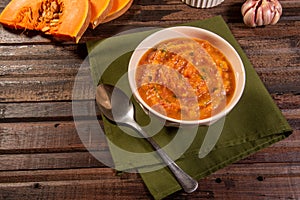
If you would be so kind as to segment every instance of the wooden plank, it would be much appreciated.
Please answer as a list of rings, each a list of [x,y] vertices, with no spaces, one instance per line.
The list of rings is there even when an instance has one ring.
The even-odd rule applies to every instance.
[[[0,92],[0,102],[13,102],[36,101],[55,101],[76,100],[76,98],[72,98],[75,78],[73,77],[66,77],[62,79],[61,77],[36,77],[32,78],[27,78],[5,79],[0,79],[0,85],[2,89]],[[91,77],[89,76],[85,78],[78,78],[77,80],[79,84],[77,90],[82,91],[82,97],[87,96],[92,96],[95,92],[95,87],[87,82],[91,82]]]
[[[286,108],[293,109],[298,109],[300,104],[300,96],[299,94],[297,95],[290,93],[278,93],[276,94],[271,94],[272,98],[273,98],[277,105],[280,109],[288,109]]]
[[[55,120],[55,118],[66,119],[72,119],[73,115],[85,117],[89,117],[98,116],[101,114],[95,102],[94,98],[94,91],[91,90],[87,92],[86,96],[82,96],[87,99],[85,100],[64,101],[44,102],[26,102],[0,103],[0,122],[22,120],[28,121],[38,119],[45,121],[46,120]],[[288,94],[284,95],[278,94],[273,94],[272,96],[275,102],[280,108],[282,112],[286,117],[288,119],[295,119],[299,118],[300,95],[296,95]],[[54,98],[51,96],[54,99],[59,99],[60,94],[54,94],[59,96]],[[4,99],[7,100],[16,101],[16,99]],[[28,98],[32,98],[31,94]]]
[[[200,190],[202,188],[210,193],[212,198],[219,199],[285,199],[289,197],[292,199],[297,199],[300,197],[299,186],[300,182],[299,164],[294,164],[280,163],[276,164],[272,163],[266,163],[260,164],[254,163],[252,164],[234,164],[222,169],[199,181]]]
[[[66,181],[38,182],[19,183],[11,184],[0,184],[0,198],[9,199],[14,199],[22,196],[22,199],[40,199],[38,198],[47,199],[112,199],[117,198],[128,199],[132,199],[132,196],[138,197],[140,199],[146,199],[150,198],[150,194],[147,191],[142,183],[141,179],[127,179],[123,180],[119,178],[108,178],[103,175],[103,171],[101,171],[101,174],[96,176],[99,180],[84,180]],[[106,172],[111,174],[111,171]],[[12,188],[15,188],[14,193]]]
[[[51,153],[17,154],[0,154],[0,171],[26,170],[35,170],[40,169],[38,170],[47,169],[52,170],[59,169],[82,168],[105,167],[102,163],[88,152],[72,152],[68,153]],[[94,151],[93,153],[101,158],[102,161],[107,163],[109,166],[113,166],[111,159],[110,153],[106,151]]]
[[[4,87],[0,94],[0,101],[35,101],[39,100],[46,101],[57,93],[61,95],[55,100],[61,100],[70,99],[72,95],[71,93],[74,82],[74,77],[79,67],[83,65],[83,60],[79,60],[80,55],[73,52],[72,55],[75,55],[75,63],[70,63],[69,57],[74,57],[62,48],[58,48],[51,53],[47,52],[53,47],[50,44],[45,50],[39,51],[35,50],[31,53],[42,60],[28,60],[28,50],[36,48],[28,47],[20,48],[21,50],[14,52],[12,50],[5,53],[0,56],[5,59],[0,64],[0,85]],[[264,45],[259,46],[254,42],[252,47],[250,42],[247,48],[246,52],[258,73],[270,92],[296,92],[300,90],[299,85],[300,85],[299,78],[300,72],[297,67],[299,58],[299,48],[295,46],[295,51],[288,53],[284,50],[288,48],[285,44],[291,42],[273,41],[274,51],[283,51],[281,57],[273,58],[271,53],[272,49],[270,48],[270,54],[266,54],[261,55],[255,49],[265,49]],[[90,80],[88,66],[83,66],[85,69],[86,80],[82,76],[83,81]],[[61,61],[54,60],[53,64],[53,69],[48,69],[52,66],[44,67],[56,57],[60,57]],[[10,60],[15,60],[15,58],[22,59],[17,61],[10,62]],[[76,51],[72,45],[70,51]],[[64,68],[71,69],[62,72]],[[55,51],[58,55],[52,55]],[[284,77],[290,77],[286,80]],[[64,91],[65,93],[57,92]],[[33,96],[28,96],[30,94]]]
[[[4,103],[23,102],[52,101],[60,101],[83,100],[90,100],[95,97],[95,88],[90,82],[92,77],[88,76],[86,77],[77,79],[78,87],[76,91],[81,93],[73,94],[74,85],[75,81],[74,77],[66,77],[63,79],[59,77],[41,77],[29,78],[7,79],[0,79],[0,102]],[[300,87],[299,89],[300,82],[298,70],[293,72],[294,71],[287,70],[283,71],[279,70],[274,72],[266,73],[259,73],[261,79],[271,95],[283,94],[284,93],[296,95],[289,100],[295,99],[298,103]],[[286,75],[291,77],[289,79],[285,79]]]
[[[0,172],[12,171],[33,170],[52,170],[63,169],[86,168],[103,167],[110,166],[114,166],[109,151],[93,151],[93,154],[98,156],[95,158],[91,153],[87,152],[50,153],[18,154],[0,154]],[[299,166],[300,161],[299,156],[300,151],[299,147],[291,147],[281,148],[269,147],[250,156],[236,163],[239,164],[252,165],[256,163],[268,164],[276,166],[281,163],[291,164],[295,164]]]
[[[6,45],[0,46],[0,52],[1,50],[0,58],[2,61],[6,60],[10,61],[19,60],[36,60],[36,64],[39,64],[38,60],[57,60],[70,59],[70,58],[74,60],[75,59],[85,58],[87,53],[85,45],[66,45],[68,44],[63,45],[47,44],[49,45],[43,44],[45,45],[37,44],[18,44],[13,46],[9,45]]]
[[[78,73],[78,69],[82,64],[82,60],[74,58],[64,59],[55,59],[51,58],[51,60],[39,59],[41,60],[0,60],[0,73],[1,79],[13,78],[15,79],[27,77],[53,77],[58,76],[62,78],[69,77],[74,77]]]
[[[127,16],[125,20],[118,20],[101,25],[93,30],[87,29],[85,33],[79,42],[80,45],[84,45],[86,41],[89,41],[99,39],[104,39],[120,33],[126,30],[135,28],[140,27],[163,27],[186,23],[193,21],[205,19],[216,15],[213,13],[195,10],[195,13],[188,10],[183,13],[178,13],[178,19],[169,20],[171,18],[175,16],[163,17],[168,19],[168,20],[163,20],[159,19],[156,21],[146,20],[153,17],[152,15],[148,16],[150,14],[146,10],[144,15],[139,15]],[[286,37],[286,31],[292,32],[290,36],[299,36],[299,29],[296,29],[300,22],[286,21],[281,21],[274,26],[270,27],[266,29],[251,29],[247,27],[243,23],[240,18],[234,20],[239,22],[235,22],[227,19],[226,15],[223,16],[231,30],[233,34],[238,40],[242,37],[248,37],[250,40],[257,37],[258,33],[262,37],[270,37],[274,34],[271,33],[278,32],[275,34],[282,37]],[[0,26],[0,44],[4,45],[11,44],[51,44],[56,45],[56,43],[52,41],[39,35],[31,36],[30,37],[20,31],[15,33]],[[74,44],[70,42],[65,42],[61,44],[68,45]],[[145,20],[137,20],[142,17]],[[300,5],[298,8],[296,7],[295,9],[299,9]],[[135,19],[137,21],[131,21]],[[134,13],[136,11],[131,11]]]
[[[91,199],[97,195],[101,198],[110,198],[114,196],[118,198],[126,199],[134,196],[140,199],[146,199],[151,198],[140,177],[136,174],[131,174],[125,173],[117,176],[113,170],[101,168],[94,168],[92,169],[49,170],[8,172],[0,174],[0,190],[2,195],[5,195],[6,199],[12,199],[24,194],[30,195],[24,199],[31,198],[40,195],[47,196],[47,198],[70,199],[80,199],[84,193],[84,198]],[[292,199],[298,199],[300,194],[298,189],[300,182],[300,166],[296,164],[288,164],[255,164],[251,165],[235,164],[218,171],[207,177],[199,181],[199,188],[193,193],[188,196],[181,191],[170,196],[166,199],[177,199],[186,198],[191,199],[195,197],[202,199],[214,198],[221,199],[227,198],[234,199],[249,199],[282,198],[289,197]]]
[[[87,136],[79,138],[74,126],[70,123],[62,124],[58,125],[49,123],[48,126],[43,127],[43,123],[34,123],[32,127],[30,124],[25,125],[22,133],[20,128],[25,124],[20,124],[19,129],[12,131],[7,129],[7,132],[1,133],[0,142],[1,140],[0,153],[0,171],[43,169],[83,168],[86,167],[97,167],[100,162],[87,152],[86,153],[86,148],[99,153],[100,158],[107,159],[110,155],[105,138],[95,139],[88,136],[89,130],[86,130],[86,133],[80,133]],[[243,164],[262,163],[300,163],[300,131],[296,130],[292,136],[258,152],[238,162]],[[85,147],[82,142],[86,145]]]
[[[300,87],[300,79],[299,81],[300,70],[296,70],[298,71],[292,74],[290,70],[279,70],[274,72],[266,73],[262,73],[258,72],[259,75],[264,84],[270,93],[294,93],[299,95]],[[289,76],[289,79],[283,78],[286,77]],[[273,75],[276,74],[275,76]]]
[[[71,99],[71,89],[74,83],[74,78],[68,78],[62,79],[59,77],[55,78],[43,77],[37,77],[33,79],[28,78],[10,79],[1,79],[0,84],[3,89],[0,94],[0,101],[4,102],[7,101],[46,101],[50,99],[62,100],[67,99]]]
[[[96,180],[100,178],[97,175],[102,175],[102,178],[111,179],[140,179],[139,175],[136,173],[118,173],[114,170],[109,168],[96,168],[67,169],[47,170],[22,171],[24,170],[14,171],[8,171],[0,173],[0,177],[1,183],[7,183],[30,182],[49,181],[72,180]],[[276,163],[276,166],[272,163],[254,163],[251,165],[241,163],[237,163],[228,166],[215,172],[207,178],[208,180],[214,177],[218,178],[223,177],[238,177],[243,175],[246,177],[254,177],[254,181],[264,181],[256,179],[261,175],[264,179],[269,178],[278,177],[299,176],[300,172],[299,163]]]
[[[100,151],[107,151],[108,149],[107,144],[105,139],[97,138],[93,138],[88,129],[82,129],[80,133],[82,137],[79,137],[78,132],[73,121],[55,121],[51,122],[11,123],[2,123],[0,129],[0,153],[5,154],[15,154],[38,153],[61,152],[84,151],[88,148],[89,150]],[[81,124],[88,125],[91,127],[98,123],[98,122],[86,121],[86,120],[81,122]],[[99,120],[99,127],[103,125],[101,123]]]
[[[5,103],[1,103],[0,105],[2,112],[1,118],[4,119],[14,119],[14,118],[18,119],[23,118],[21,119],[32,118],[46,118],[44,119],[51,118],[65,118],[63,117],[70,118],[72,115],[72,107],[71,102],[44,102],[39,103],[11,103],[7,104]]]
[[[41,68],[40,65],[46,62],[53,61],[52,65],[55,67],[57,62],[72,59],[76,67],[83,63],[83,59],[87,57],[87,51],[85,45],[81,45],[77,46],[73,45],[64,45],[60,46],[48,45],[20,45],[18,46],[0,46],[0,50],[1,66],[4,70],[10,66],[14,67],[14,62],[19,61],[21,65],[29,65],[28,68]],[[299,45],[297,42],[299,39],[299,35],[300,31],[297,31],[298,36],[292,37],[287,37],[280,40],[257,38],[248,38],[247,40],[241,39],[238,40],[244,50],[250,59],[255,68],[269,68],[270,70],[275,68],[297,67],[299,56]],[[268,45],[271,40],[272,46]],[[280,57],[277,56],[279,52]],[[71,65],[69,61],[68,65]]]
[[[88,135],[89,131],[87,128],[86,132],[80,132],[80,138],[73,122],[54,122],[44,123],[35,123],[3,124],[3,128],[1,128],[0,145],[0,153],[5,154],[16,154],[39,153],[46,153],[86,151],[86,149],[98,151],[108,151],[108,147],[105,138],[98,137],[93,139],[92,135]],[[276,143],[265,150],[261,150],[258,154],[264,159],[260,159],[256,156],[249,157],[249,159],[258,159],[254,162],[264,162],[266,157],[274,151],[274,153],[270,158],[272,162],[276,162],[275,154],[286,153],[296,157],[290,157],[297,161],[297,151],[299,154],[300,134],[300,130],[295,130],[293,134],[284,140]],[[84,121],[85,124],[90,122]],[[283,159],[289,159],[288,157]],[[278,160],[279,163],[281,160]]]
[[[95,168],[68,169],[47,170],[43,170],[23,171],[22,170],[16,171],[12,171],[0,172],[0,183],[16,183],[35,182],[39,182],[44,181],[42,182],[63,181],[88,180],[92,180],[107,179],[108,181],[115,180],[119,181],[123,179],[140,179],[139,175],[136,173],[117,173],[114,169],[108,168],[99,168],[95,167]]]
[[[5,7],[10,1],[11,0],[2,0],[0,4],[0,7],[1,9]]]
[[[243,23],[241,16],[235,15],[228,15],[227,7],[231,8],[232,13],[240,13],[240,8],[242,3],[237,1],[223,2],[223,6],[219,6],[212,9],[208,13],[206,9],[192,9],[183,3],[174,1],[161,3],[144,1],[145,2],[134,2],[131,8],[121,17],[106,24],[101,25],[94,30],[88,29],[80,42],[83,43],[88,40],[104,38],[119,33],[120,29],[124,29],[124,24],[137,27],[138,26],[158,26],[156,25],[165,26],[179,24],[190,21],[205,19],[217,15],[223,16],[226,22],[230,23],[231,28],[239,27],[238,30],[245,31],[256,36],[258,30],[247,28]],[[297,31],[296,27],[292,23],[298,19],[297,15],[300,5],[298,1],[282,1],[282,5],[286,7],[285,13],[284,11],[282,18],[276,26],[270,27],[267,29],[259,29],[259,34],[265,34],[267,36],[271,36],[272,31],[283,36],[286,35],[287,29],[292,29],[291,33]],[[0,29],[0,43],[38,43],[36,42],[44,43],[48,43],[52,41],[39,35],[32,35],[29,37],[25,35],[22,31],[16,32]],[[5,2],[0,5],[0,8],[5,6],[8,2]]]

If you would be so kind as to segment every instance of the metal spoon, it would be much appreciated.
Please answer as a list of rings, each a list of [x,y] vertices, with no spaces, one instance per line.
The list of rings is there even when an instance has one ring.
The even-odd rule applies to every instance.
[[[116,87],[109,85],[105,84],[101,84],[97,87],[96,94],[96,101],[100,109],[105,116],[109,119],[121,125],[130,127],[136,131],[152,145],[161,158],[173,173],[177,180],[183,188],[185,192],[190,193],[196,190],[198,186],[198,182],[186,173],[169,157],[151,137],[149,137],[147,133],[143,131],[141,127],[135,122],[134,117],[134,109],[133,105],[127,95],[122,91]]]

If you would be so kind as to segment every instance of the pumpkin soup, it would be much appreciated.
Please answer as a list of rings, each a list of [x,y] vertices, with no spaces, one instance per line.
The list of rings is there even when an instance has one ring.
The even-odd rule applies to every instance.
[[[212,44],[205,40],[185,38],[174,38],[160,43],[153,48],[149,49],[143,56],[139,63],[136,74],[136,82],[138,87],[138,91],[142,99],[151,107],[158,112],[169,117],[176,119],[192,120],[205,119],[221,111],[232,98],[235,88],[235,78],[231,65],[221,51],[214,47]]]

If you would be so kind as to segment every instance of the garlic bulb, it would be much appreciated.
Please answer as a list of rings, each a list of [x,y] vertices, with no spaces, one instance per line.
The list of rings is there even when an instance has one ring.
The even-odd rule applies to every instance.
[[[246,0],[246,1],[242,6],[241,10],[243,17],[244,23],[248,26],[253,27],[266,25],[271,24],[276,24],[278,21],[282,13],[282,7],[279,1],[277,0]]]

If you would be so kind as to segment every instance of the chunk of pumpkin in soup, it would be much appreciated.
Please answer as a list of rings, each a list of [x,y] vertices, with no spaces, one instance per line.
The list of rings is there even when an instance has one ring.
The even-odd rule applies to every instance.
[[[136,80],[139,93],[143,100],[151,107],[162,114],[175,119],[194,120],[207,118],[224,108],[224,102],[228,98],[230,99],[234,89],[235,81],[233,72],[230,64],[222,53],[208,42],[203,40],[184,38],[174,38],[176,39],[167,40],[160,43],[146,52],[140,61],[136,74]]]

